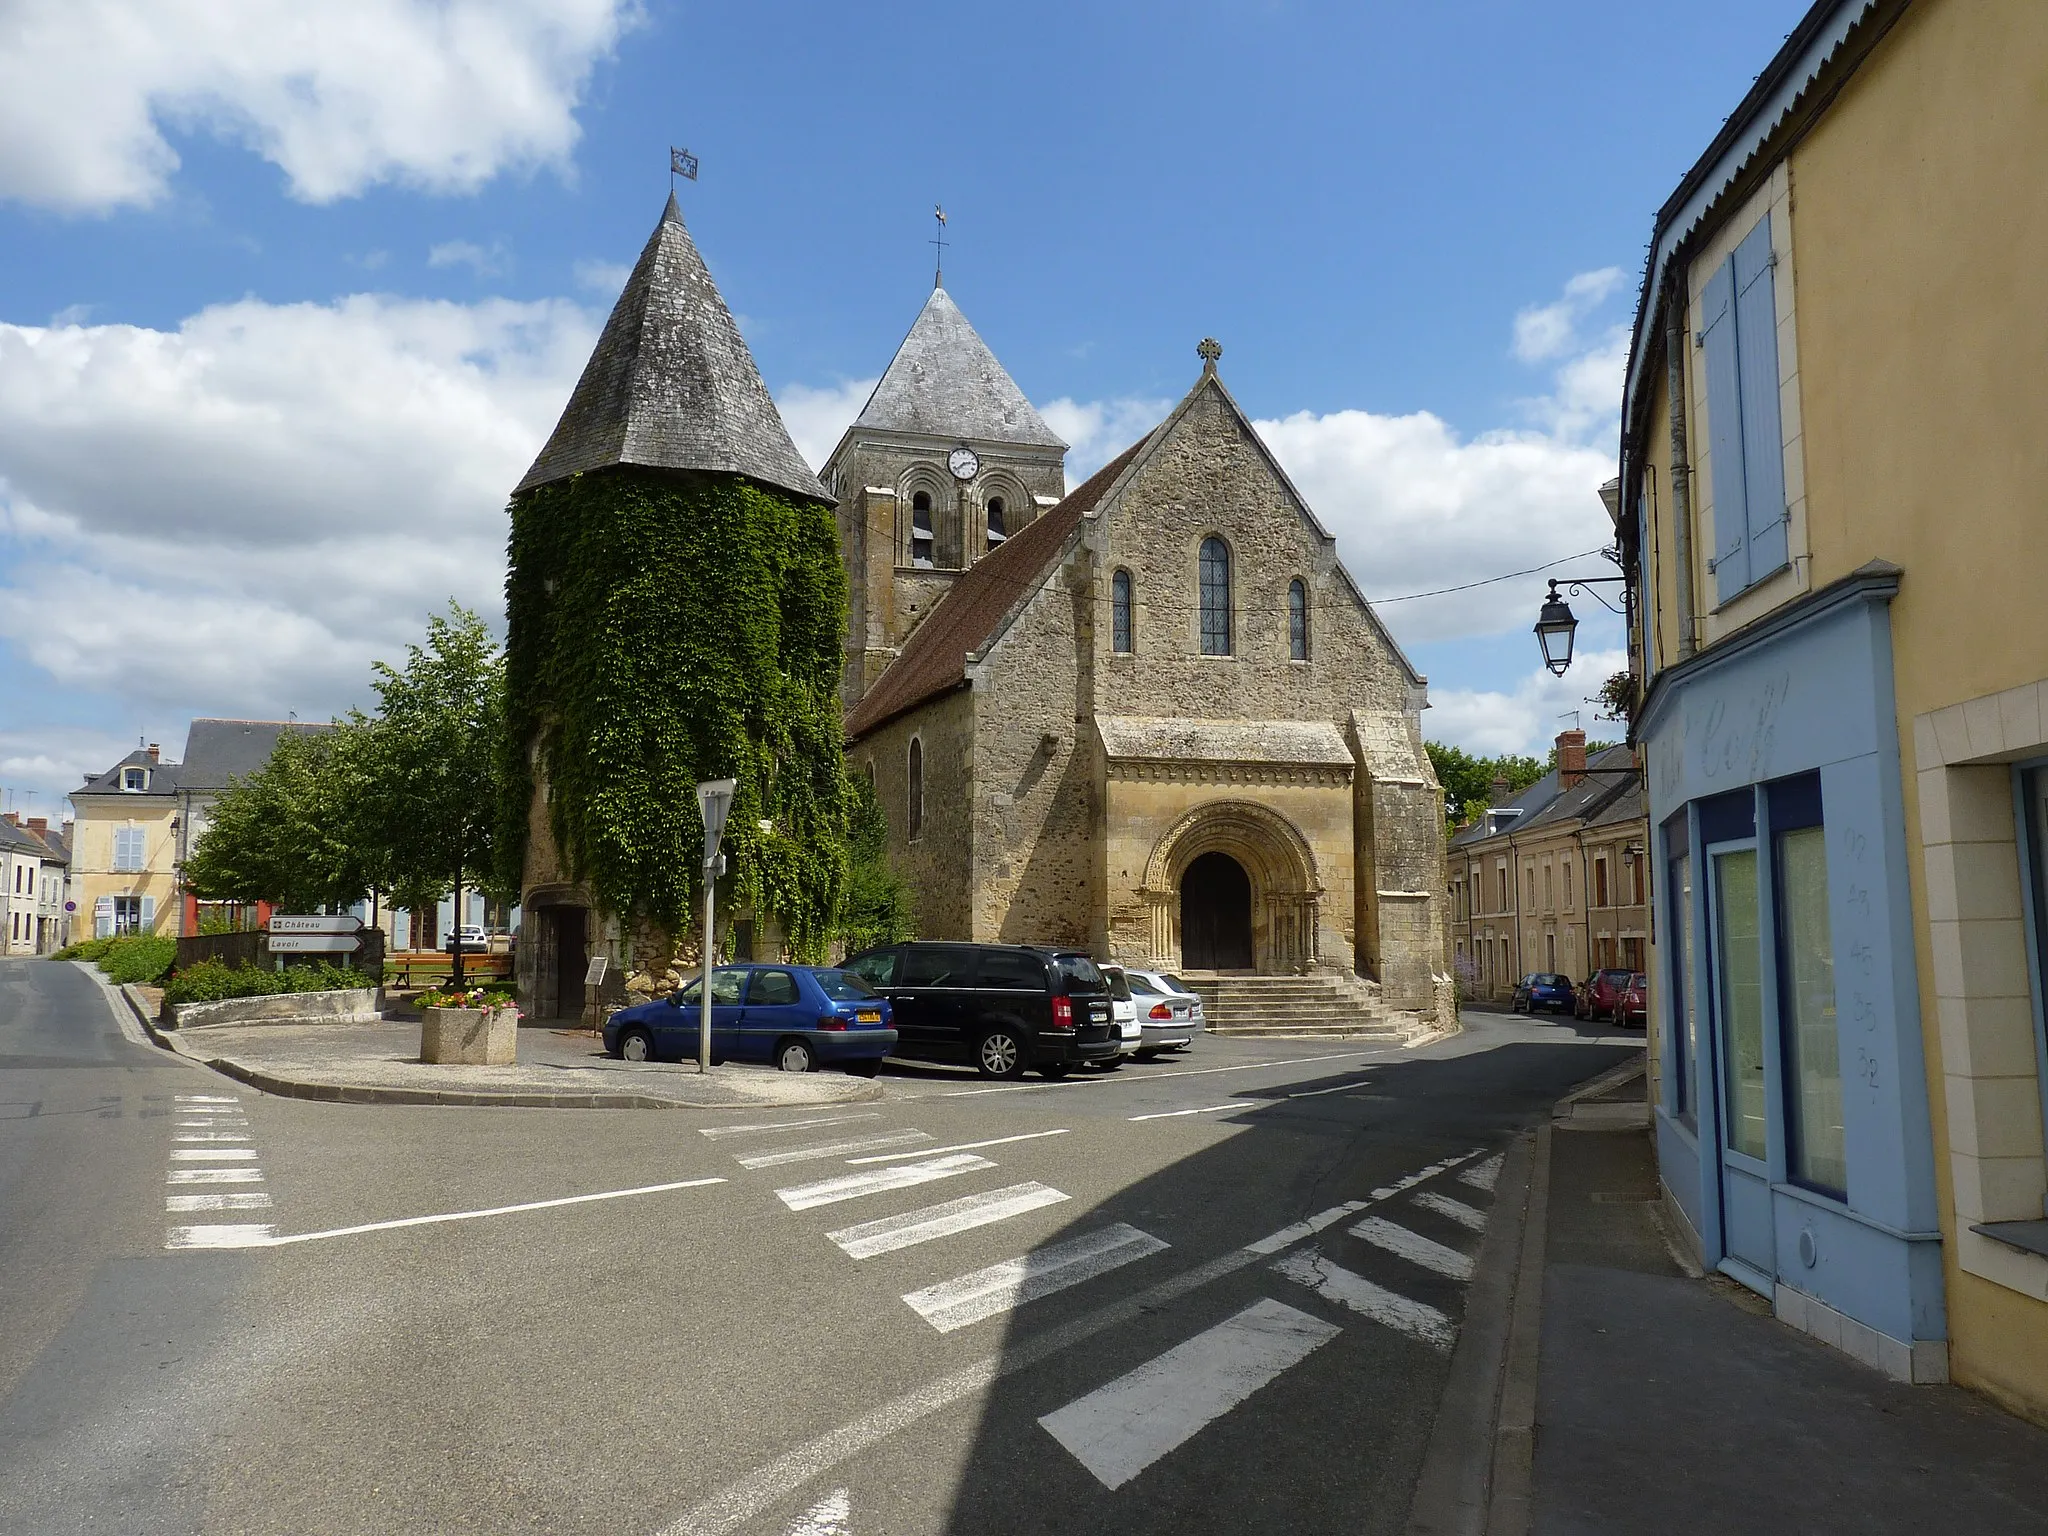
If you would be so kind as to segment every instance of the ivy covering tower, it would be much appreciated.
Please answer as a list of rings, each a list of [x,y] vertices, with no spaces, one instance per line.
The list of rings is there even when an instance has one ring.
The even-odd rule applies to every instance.
[[[671,197],[615,306],[555,431],[512,497],[508,579],[506,875],[516,874],[527,916],[519,963],[521,984],[539,1015],[577,1012],[590,954],[658,976],[693,929],[703,842],[693,785],[724,776],[739,781],[722,848],[729,863],[719,906],[753,917],[800,958],[821,958],[844,879],[847,811],[838,692],[846,593],[829,496],[801,457]]]

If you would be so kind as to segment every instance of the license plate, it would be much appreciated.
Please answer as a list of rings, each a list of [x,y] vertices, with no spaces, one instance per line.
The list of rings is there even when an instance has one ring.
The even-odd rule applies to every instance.
[[[863,1009],[857,1011],[857,1022],[864,1024],[879,1024],[881,1020],[880,1012],[876,1010]]]

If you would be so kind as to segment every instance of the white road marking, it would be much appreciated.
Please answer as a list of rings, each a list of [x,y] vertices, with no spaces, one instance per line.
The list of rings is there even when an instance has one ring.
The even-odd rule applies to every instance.
[[[282,1246],[379,1231],[471,1220],[516,1213],[567,1206],[726,1183],[723,1177],[703,1178],[551,1199],[469,1211],[395,1219],[315,1232],[272,1237],[260,1246]]]
[[[236,1132],[206,1131],[196,1132],[175,1135],[173,1141],[178,1144],[223,1143],[237,1143],[251,1141],[250,1136]]]
[[[216,1147],[173,1150],[170,1155],[173,1162],[239,1162],[254,1161],[258,1155],[253,1148]]]
[[[975,1150],[987,1147],[1061,1135],[1071,1133],[1067,1128],[1030,1133],[1026,1133],[937,1148],[922,1148],[912,1152],[898,1152],[846,1159],[849,1164],[854,1166],[898,1160],[904,1157],[919,1157],[946,1153]]]
[[[862,1259],[1009,1219],[1014,1216],[1067,1200],[1067,1194],[1040,1183],[1032,1181],[874,1220],[827,1234],[828,1238],[854,1259]]]
[[[239,1096],[227,1096],[184,1094],[173,1095],[175,1103],[194,1105],[217,1104],[239,1104]]]
[[[237,1105],[224,1103],[216,1105],[206,1104],[184,1104],[179,1106],[173,1113],[209,1119],[224,1117],[243,1117],[244,1111]]]
[[[1064,1323],[1010,1340],[999,1353],[988,1355],[917,1387],[754,1468],[663,1527],[657,1536],[725,1536],[790,1496],[791,1492],[910,1427],[1098,1335],[1146,1317],[1373,1202],[1357,1200],[1297,1223],[1243,1248],[1234,1249]],[[1473,1151],[1400,1180],[1396,1192],[1481,1153]]]
[[[275,1230],[269,1224],[218,1224],[181,1226],[171,1228],[165,1247],[172,1250],[233,1249],[267,1245]]]
[[[1285,1099],[1295,1099],[1320,1096],[1353,1091],[1365,1085],[1356,1083],[1347,1083],[1331,1087],[1285,1094]]]
[[[1473,1231],[1483,1231],[1487,1221],[1487,1213],[1448,1196],[1429,1190],[1414,1196],[1414,1204],[1445,1217]]]
[[[270,1194],[260,1192],[225,1192],[194,1194],[175,1194],[166,1196],[166,1212],[173,1213],[226,1209],[268,1209],[272,1204]]]
[[[804,1161],[823,1159],[876,1148],[929,1142],[933,1139],[929,1133],[913,1129],[860,1139],[807,1146],[745,1156],[735,1155],[735,1159],[741,1166],[750,1170]]]
[[[955,1090],[943,1092],[931,1096],[974,1096],[990,1094],[1102,1085],[1109,1080],[1105,1078],[1069,1078],[1027,1083],[1007,1083],[967,1090]]]
[[[1422,1236],[1385,1218],[1372,1216],[1349,1229],[1352,1234],[1420,1266],[1459,1281],[1470,1280],[1475,1263],[1471,1257]]]
[[[247,1129],[250,1122],[244,1117],[232,1117],[230,1118],[202,1118],[173,1120],[173,1126],[177,1129]]]
[[[1455,1342],[1456,1330],[1449,1317],[1438,1309],[1395,1293],[1335,1264],[1311,1249],[1285,1255],[1273,1266],[1279,1273],[1313,1290],[1326,1299],[1447,1352]]]
[[[814,1504],[787,1529],[786,1536],[848,1536],[851,1530],[851,1503],[849,1489],[839,1488]]]
[[[1188,1340],[1103,1387],[1040,1419],[1039,1423],[1110,1491],[1119,1488],[1341,1332],[1338,1326],[1268,1298]]]
[[[224,1168],[173,1168],[167,1173],[167,1184],[214,1183],[263,1183],[263,1175],[258,1168]]]
[[[794,1212],[898,1188],[904,1188],[996,1166],[984,1159],[964,1153],[917,1163],[899,1164],[776,1191],[777,1196]]]
[[[1279,1058],[1215,1067],[1146,1072],[1141,1075],[1068,1079],[1060,1082],[1014,1083],[995,1087],[952,1091],[934,1096],[954,1096],[1078,1086],[1099,1086],[1121,1083],[1126,1085],[1150,1083],[1165,1079],[1318,1063],[1327,1061],[1355,1059],[1384,1052],[1349,1051],[1303,1058]]]
[[[1254,1101],[1235,1101],[1228,1103],[1169,1112],[1161,1112],[1127,1117],[1131,1123],[1219,1112],[1244,1108],[1256,1107]]]
[[[1118,1224],[1026,1254],[905,1295],[903,1300],[939,1332],[948,1333],[1064,1289],[1167,1248],[1169,1244],[1126,1224]]]
[[[718,1138],[749,1133],[775,1131],[813,1126],[828,1126],[882,1117],[880,1111],[868,1111],[835,1116],[794,1121],[753,1123],[700,1128],[699,1134],[708,1138]]]
[[[1405,1177],[1392,1185],[1375,1189],[1367,1199],[1347,1202],[1293,1224],[1247,1246],[1246,1251],[1261,1254],[1274,1253],[1320,1231],[1349,1215],[1365,1209],[1370,1205],[1392,1198],[1412,1187],[1479,1155],[1482,1148],[1440,1161]]]
[[[1460,1181],[1471,1187],[1490,1193],[1494,1190],[1502,1167],[1504,1154],[1496,1153],[1491,1157],[1459,1174]]]

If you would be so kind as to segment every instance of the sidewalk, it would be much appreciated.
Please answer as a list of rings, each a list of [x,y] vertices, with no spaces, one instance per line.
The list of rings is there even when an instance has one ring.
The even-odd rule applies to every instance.
[[[280,1095],[346,1103],[427,1104],[543,1108],[652,1109],[826,1106],[882,1099],[881,1084],[832,1070],[797,1074],[728,1064],[702,1076],[694,1063],[627,1063],[605,1056],[596,1038],[540,1026],[520,1029],[517,1066],[442,1066],[419,1062],[419,1023],[233,1026],[164,1031],[131,996],[126,1000],[156,1044],[264,1091]]]
[[[1671,1258],[1652,1214],[1658,1188],[1648,1135],[1640,1127],[1612,1128],[1607,1115],[1565,1114],[1552,1131],[1529,1529],[1541,1536],[1756,1532],[1967,1533],[1971,1536],[2048,1531],[2048,1435],[1954,1387],[1899,1386],[1770,1317],[1763,1299],[1723,1278],[1690,1279]],[[1643,1095],[1640,1080],[1594,1097],[1587,1107]]]

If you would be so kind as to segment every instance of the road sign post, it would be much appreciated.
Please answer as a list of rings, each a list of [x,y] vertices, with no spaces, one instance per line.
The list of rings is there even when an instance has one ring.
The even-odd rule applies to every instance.
[[[714,959],[714,919],[715,879],[719,864],[719,846],[736,787],[735,779],[701,782],[697,791],[705,832],[703,863],[703,921],[702,970],[699,1005],[699,1063],[701,1073],[709,1074],[711,1062],[712,1004],[712,974]]]
[[[360,940],[355,934],[279,934],[273,932],[267,936],[267,947],[272,954],[295,954],[318,953],[352,954],[359,946]]]

